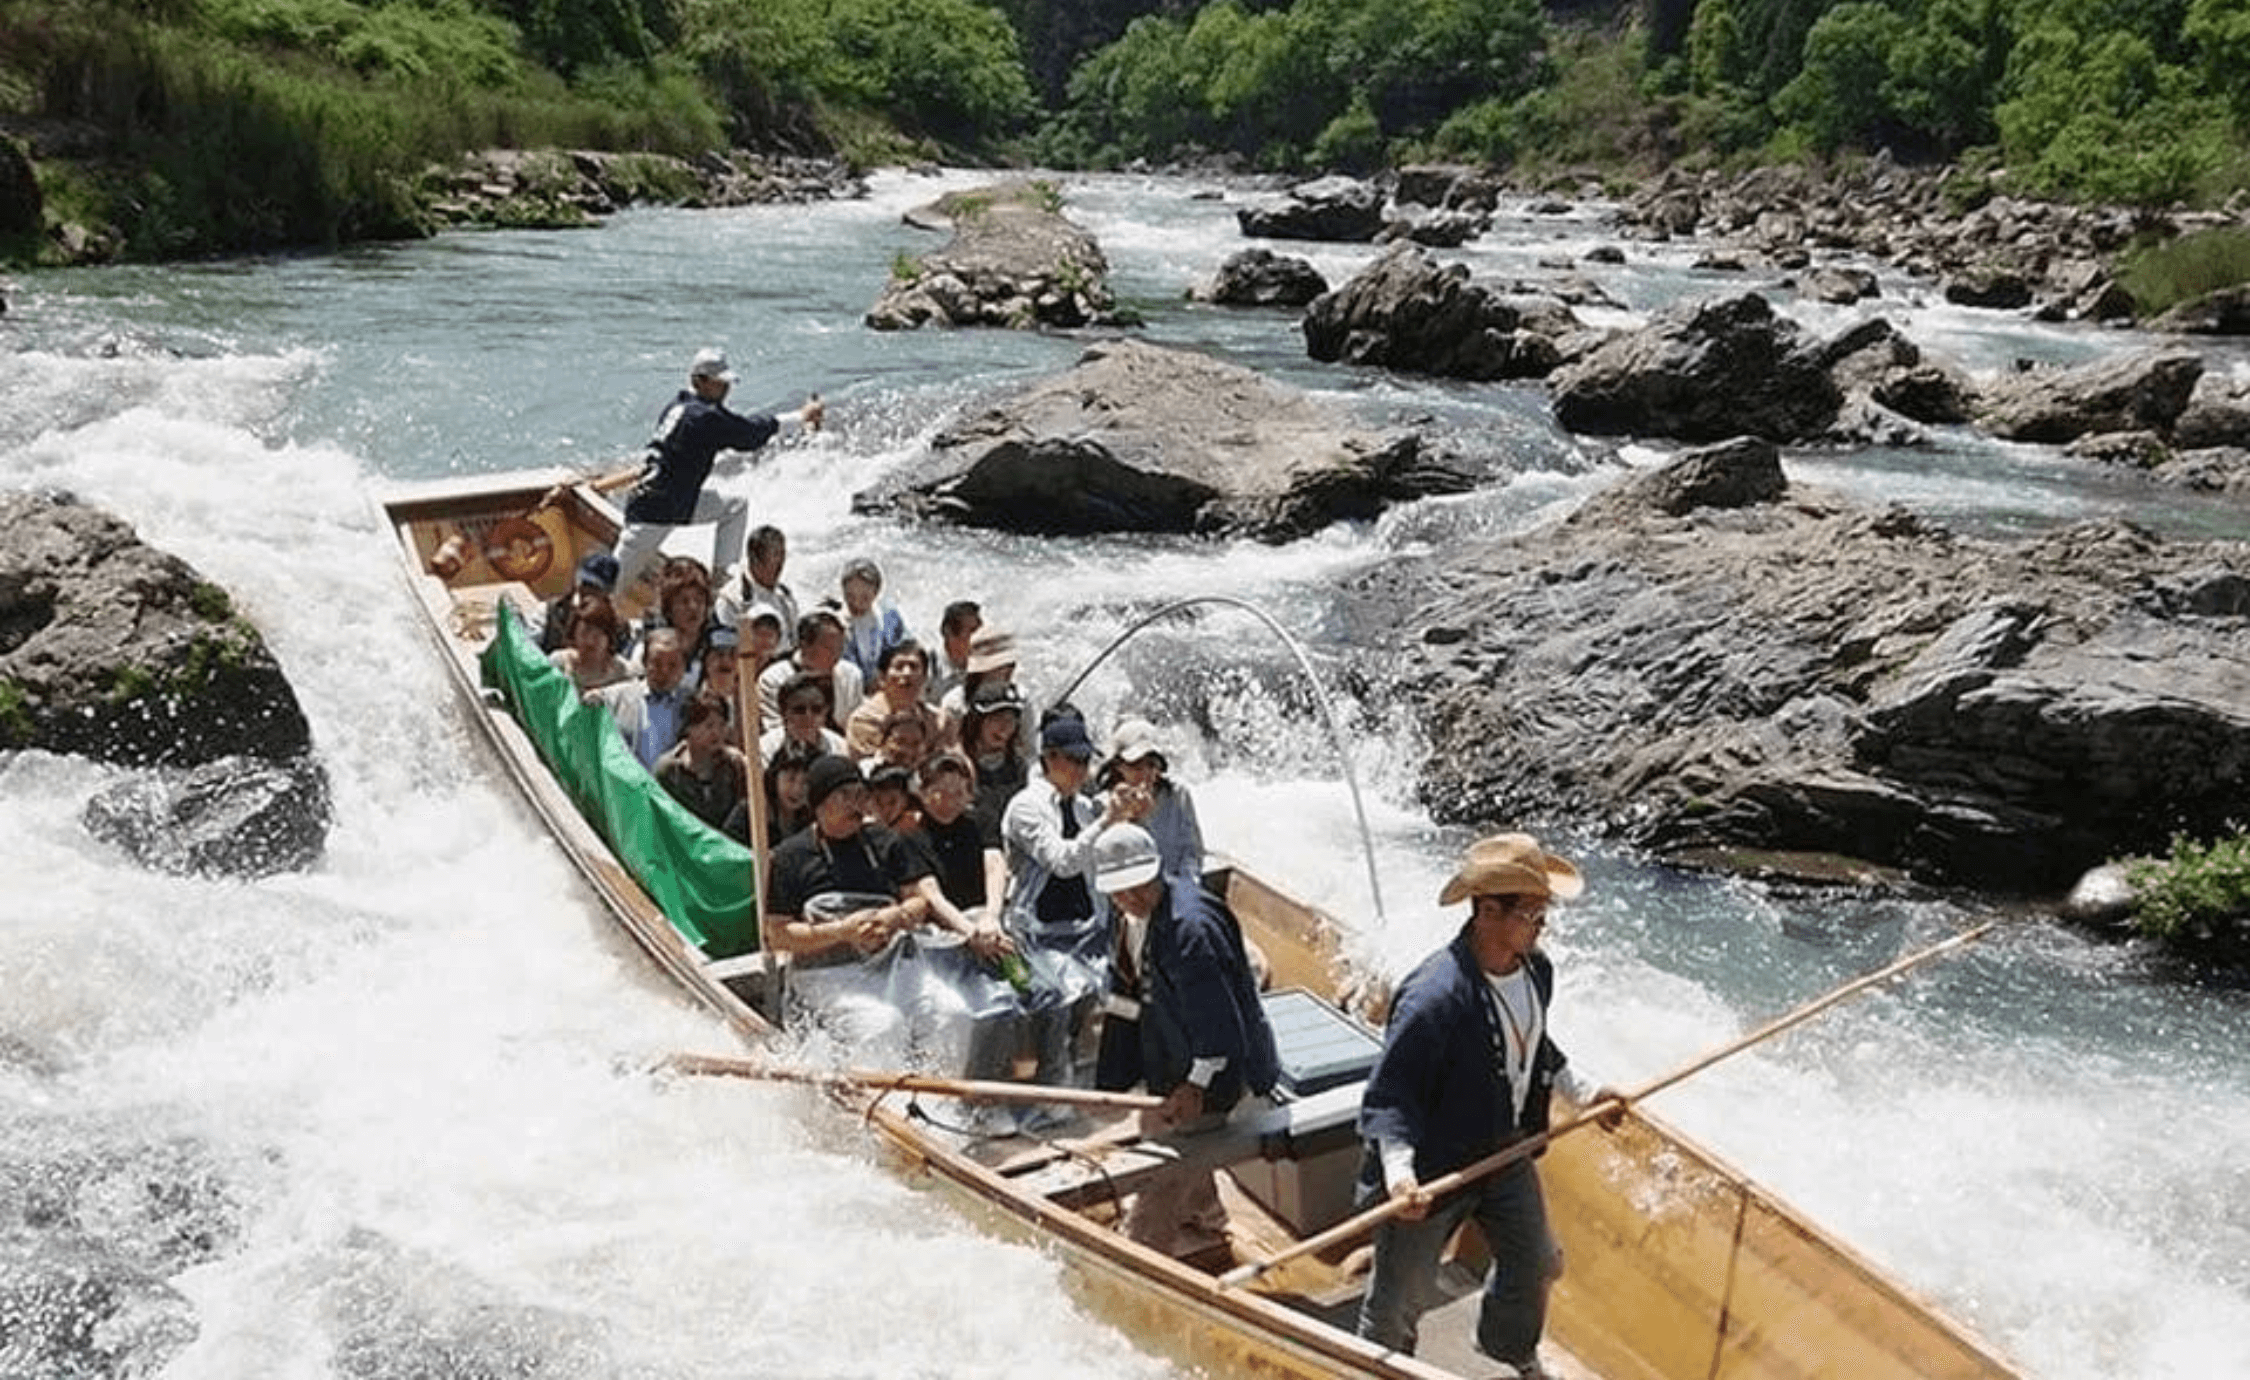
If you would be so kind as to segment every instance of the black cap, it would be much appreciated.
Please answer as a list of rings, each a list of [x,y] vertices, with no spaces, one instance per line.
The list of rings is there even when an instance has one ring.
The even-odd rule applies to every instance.
[[[808,766],[806,777],[806,787],[809,805],[816,810],[825,799],[837,790],[848,786],[866,784],[856,765],[843,756],[831,753],[819,757]]]

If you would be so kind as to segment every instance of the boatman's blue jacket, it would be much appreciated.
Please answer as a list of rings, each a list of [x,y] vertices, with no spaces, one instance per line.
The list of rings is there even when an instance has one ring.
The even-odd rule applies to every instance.
[[[676,525],[691,524],[701,491],[720,450],[755,451],[772,438],[780,428],[776,417],[764,414],[737,415],[720,404],[702,399],[690,390],[682,390],[661,416],[644,458],[648,467],[630,493],[624,512],[629,523]]]

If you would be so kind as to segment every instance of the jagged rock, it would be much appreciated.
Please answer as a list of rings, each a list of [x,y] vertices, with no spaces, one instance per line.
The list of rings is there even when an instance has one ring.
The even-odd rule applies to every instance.
[[[1395,202],[1450,210],[1489,213],[1496,209],[1501,191],[1501,181],[1482,169],[1461,165],[1411,165],[1397,170],[1393,193]]]
[[[1697,442],[1747,434],[1782,442],[1818,436],[1834,421],[1843,394],[1827,372],[1822,352],[1757,294],[1687,303],[1660,314],[1642,329],[1617,336],[1554,372],[1548,383],[1558,422],[1570,431],[1676,437]]]
[[[2223,373],[2206,372],[2197,380],[2185,407],[2172,426],[2172,440],[2182,450],[2222,447],[2250,447],[2250,387]]]
[[[309,755],[281,763],[237,756],[178,771],[164,770],[118,782],[90,799],[82,820],[91,834],[124,850],[143,866],[177,875],[227,875],[253,878],[306,868],[318,860],[324,849],[330,803],[325,771]]]
[[[1805,295],[1830,304],[1849,305],[1880,294],[1879,283],[1875,274],[1867,270],[1840,266],[1826,266],[1814,271],[1807,279],[1802,289]]]
[[[1386,222],[1376,238],[1378,242],[1405,241],[1429,247],[1455,248],[1485,233],[1490,227],[1490,217],[1476,212],[1439,210],[1412,215],[1398,215]]]
[[[2250,287],[2236,286],[2218,290],[2172,308],[2151,324],[2151,329],[2189,334],[2234,336],[2250,335]]]
[[[1778,500],[1787,488],[1776,445],[1755,437],[1741,437],[1719,444],[1686,451],[1660,467],[1635,475],[1590,499],[1571,515],[1570,521],[1600,523],[1619,511],[1646,511],[1677,517],[1702,508],[1739,508]]]
[[[1237,210],[1238,225],[1245,236],[1336,242],[1371,242],[1383,227],[1384,194],[1375,184],[1336,175],[1290,187],[1287,200],[1277,205],[1247,207]]]
[[[2031,305],[2033,297],[2032,285],[2024,276],[2011,270],[1995,268],[1982,268],[1947,281],[1944,290],[1945,299],[1952,304],[1998,310],[2015,310]]]
[[[1986,383],[1980,403],[1979,422],[1995,435],[2021,440],[2063,444],[2092,432],[2148,430],[2168,434],[2186,409],[2205,367],[2200,354],[2159,350],[2112,357],[2069,369],[2039,369],[2008,375]]]
[[[2150,473],[2161,482],[2178,487],[2210,493],[2250,497],[2250,448],[2229,446],[2180,451],[2155,466]]]
[[[1352,591],[1402,633],[1364,673],[1411,708],[1429,739],[1421,795],[1441,820],[1475,822],[1585,816],[1658,851],[1748,849],[1841,854],[1904,869],[1925,880],[2057,892],[2097,861],[2163,847],[2175,830],[2216,837],[2240,816],[2250,763],[2250,545],[2164,542],[2119,522],[2088,523],[2027,542],[1971,541],[1901,510],[1873,510],[1794,487],[1773,501],[1685,508],[1665,496],[1715,463],[1706,451],[1680,457],[1677,480],[1642,475],[1564,520],[1435,562],[1395,561],[1361,578]],[[1742,476],[1769,474],[1753,447],[1734,447]]]
[[[944,248],[897,272],[865,317],[866,325],[879,330],[915,329],[925,325],[1022,329],[1117,324],[1115,297],[1107,284],[1108,264],[1095,240],[1056,209],[1051,191],[1043,183],[1013,182],[949,194],[923,215],[941,217],[953,227],[953,238]]]
[[[1075,368],[941,431],[926,459],[854,499],[855,511],[900,510],[916,516],[1042,534],[1132,531],[1239,533],[1274,542],[1306,534],[1336,521],[1372,518],[1391,502],[1467,489],[1467,477],[1432,460],[1418,433],[1365,434],[1330,409],[1249,370],[1187,351],[1117,340],[1090,347]]]
[[[1821,357],[1835,383],[1848,398],[1864,397],[1884,410],[1923,424],[1949,424],[1969,420],[1974,390],[1966,375],[1953,366],[1926,358],[1918,346],[1901,334],[1887,318],[1876,317],[1849,327],[1821,345]]]
[[[1327,280],[1309,262],[1301,258],[1278,255],[1263,247],[1252,247],[1229,256],[1220,267],[1211,283],[1194,295],[1215,304],[1257,306],[1303,306],[1330,289]]]
[[[256,630],[236,613],[225,591],[201,579],[185,563],[141,543],[126,523],[63,494],[0,493],[0,747],[35,748],[128,765],[190,766],[238,754],[280,762],[310,751],[310,731],[293,690]]]
[[[1472,282],[1466,265],[1440,266],[1412,245],[1395,245],[1342,287],[1313,300],[1301,324],[1312,359],[1387,367],[1442,376],[1486,380],[1543,376],[1562,361],[1559,339],[1584,327],[1564,305],[1551,300],[1505,296]]]

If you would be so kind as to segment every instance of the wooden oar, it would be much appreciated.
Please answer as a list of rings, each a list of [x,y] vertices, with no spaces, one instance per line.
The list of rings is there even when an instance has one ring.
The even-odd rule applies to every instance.
[[[2001,922],[1989,920],[1852,981],[1625,1094],[1601,1100],[1541,1134],[1518,1141],[1478,1161],[1419,1186],[1420,1194],[1392,1198],[1267,1258],[1239,1266],[1219,1277],[1220,1288],[1238,1287],[1287,1262],[1354,1240],[1406,1210],[1415,1201],[1430,1202],[1532,1155],[1558,1139],[1588,1125],[1610,1119],[1630,1105],[1651,1096],[1802,1023],[1861,992],[1986,935]]]
[[[1000,1081],[963,1079],[876,1070],[821,1070],[797,1068],[734,1057],[681,1053],[668,1056],[660,1067],[677,1073],[852,1088],[875,1092],[894,1091],[920,1092],[997,1102],[1062,1104],[1120,1110],[1146,1110],[1162,1106],[1165,1099],[1151,1095]]]

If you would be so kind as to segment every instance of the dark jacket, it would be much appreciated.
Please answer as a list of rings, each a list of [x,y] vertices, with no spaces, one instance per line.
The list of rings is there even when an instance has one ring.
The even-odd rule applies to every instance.
[[[1140,1036],[1141,1074],[1151,1092],[1162,1096],[1184,1080],[1194,1058],[1223,1056],[1227,1062],[1204,1093],[1206,1110],[1223,1111],[1239,1101],[1245,1090],[1262,1094],[1271,1090],[1279,1076],[1277,1052],[1238,929],[1230,915],[1195,883],[1172,877],[1151,920],[1142,960]]]
[[[1546,1130],[1553,1082],[1567,1060],[1544,1031],[1531,1064],[1531,1084],[1519,1124],[1507,1080],[1495,1061],[1491,1016],[1475,985],[1486,980],[1473,955],[1465,928],[1447,948],[1431,955],[1406,978],[1394,997],[1383,1046],[1363,1097],[1358,1127],[1370,1146],[1362,1173],[1363,1189],[1371,1172],[1378,1193],[1382,1180],[1372,1143],[1385,1139],[1413,1146],[1415,1179],[1425,1183],[1488,1155],[1505,1144]],[[1553,986],[1552,963],[1536,950],[1525,958],[1543,1012],[1549,1007]]]
[[[631,522],[682,525],[691,522],[699,495],[720,450],[753,451],[775,436],[780,424],[773,416],[761,414],[740,415],[683,389],[661,416],[646,453],[647,469],[629,494],[624,514]]]

